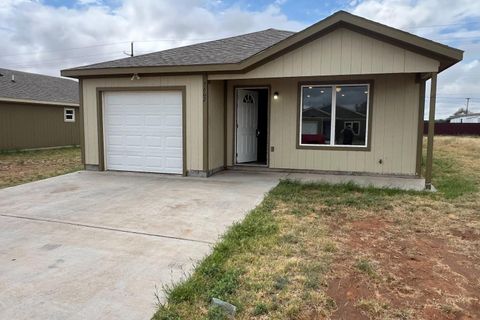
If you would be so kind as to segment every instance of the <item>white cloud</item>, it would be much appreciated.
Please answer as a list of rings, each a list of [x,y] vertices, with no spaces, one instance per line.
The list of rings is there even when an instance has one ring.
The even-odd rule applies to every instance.
[[[101,1],[99,0],[77,0],[77,2],[81,5],[88,5],[97,4],[97,5],[101,4]]]
[[[420,1],[406,0],[365,0],[354,6],[352,13],[395,27],[400,28],[424,37],[464,50],[464,61],[441,73],[438,78],[437,97],[437,118],[445,118],[464,105],[466,97],[474,97],[470,103],[471,109],[480,112],[480,62],[480,31],[478,30],[480,18],[480,1],[462,0],[455,1],[445,0],[424,0]],[[473,21],[473,27],[469,26],[468,21]],[[428,104],[424,115],[428,115]]]
[[[0,36],[7,45],[0,57],[0,65],[9,68],[56,75],[64,68],[125,57],[122,51],[130,51],[130,40],[135,40],[135,51],[139,54],[202,41],[220,38],[247,32],[251,32],[272,27],[290,30],[299,30],[306,26],[301,23],[290,20],[279,10],[279,4],[273,4],[260,11],[247,10],[235,5],[219,11],[221,2],[206,3],[205,0],[180,0],[174,1],[142,0],[126,0],[119,2],[119,7],[111,8],[96,0],[78,0],[77,4],[83,4],[72,8],[48,6],[37,0],[2,0],[0,6]],[[165,41],[169,39],[176,41]]]

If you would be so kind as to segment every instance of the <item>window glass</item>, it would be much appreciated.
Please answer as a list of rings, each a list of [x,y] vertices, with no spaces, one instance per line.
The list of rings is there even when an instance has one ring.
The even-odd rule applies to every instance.
[[[65,108],[64,111],[64,121],[67,122],[74,122],[75,120],[75,114],[74,109]]]
[[[335,126],[335,145],[366,145],[366,129],[367,113],[368,91],[368,86],[366,85],[343,86],[339,85],[336,89]]]
[[[330,144],[332,101],[332,86],[320,87],[316,87],[306,86],[302,88],[302,113],[301,122],[301,144],[312,144],[316,145],[323,144]]]

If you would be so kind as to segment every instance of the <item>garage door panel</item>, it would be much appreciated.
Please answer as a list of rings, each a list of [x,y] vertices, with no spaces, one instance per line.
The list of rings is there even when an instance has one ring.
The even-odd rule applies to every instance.
[[[166,138],[166,146],[169,147],[177,149],[182,147],[182,138],[180,137],[170,137]]]
[[[123,124],[127,126],[137,126],[135,127],[143,126],[145,121],[144,120],[144,116],[130,115],[131,114],[124,116],[124,122]]]
[[[177,127],[182,125],[182,117],[178,115],[167,115],[164,119],[164,125],[170,127]]]
[[[136,136],[135,136],[130,135],[125,137],[125,145],[128,146],[134,146],[132,147],[142,146],[143,144],[143,136],[140,135]]]
[[[148,126],[160,126],[164,124],[164,117],[161,116],[147,115],[145,117],[145,125]]]
[[[164,140],[166,140],[162,137],[152,136],[145,136],[145,141],[144,139],[145,146],[150,147],[162,147],[165,145]]]
[[[182,107],[182,97],[181,92],[161,91],[163,92],[113,92],[105,94],[104,120],[106,168],[114,170],[140,171],[168,173],[183,173],[183,152]]]

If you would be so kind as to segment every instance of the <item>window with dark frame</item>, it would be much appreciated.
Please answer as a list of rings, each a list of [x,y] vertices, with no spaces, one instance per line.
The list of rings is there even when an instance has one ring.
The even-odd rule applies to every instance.
[[[334,84],[330,85],[301,85],[300,128],[299,146],[312,146],[351,147],[367,147],[368,135],[368,122],[369,106],[370,84]]]
[[[64,108],[64,122],[75,122],[75,110],[72,108]]]

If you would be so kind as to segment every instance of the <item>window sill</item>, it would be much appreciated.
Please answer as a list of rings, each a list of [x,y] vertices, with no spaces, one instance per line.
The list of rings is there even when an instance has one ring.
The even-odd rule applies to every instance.
[[[297,143],[296,149],[313,150],[319,150],[340,151],[370,151],[370,146],[360,146],[356,147],[350,146],[345,146],[317,145],[298,145]]]

